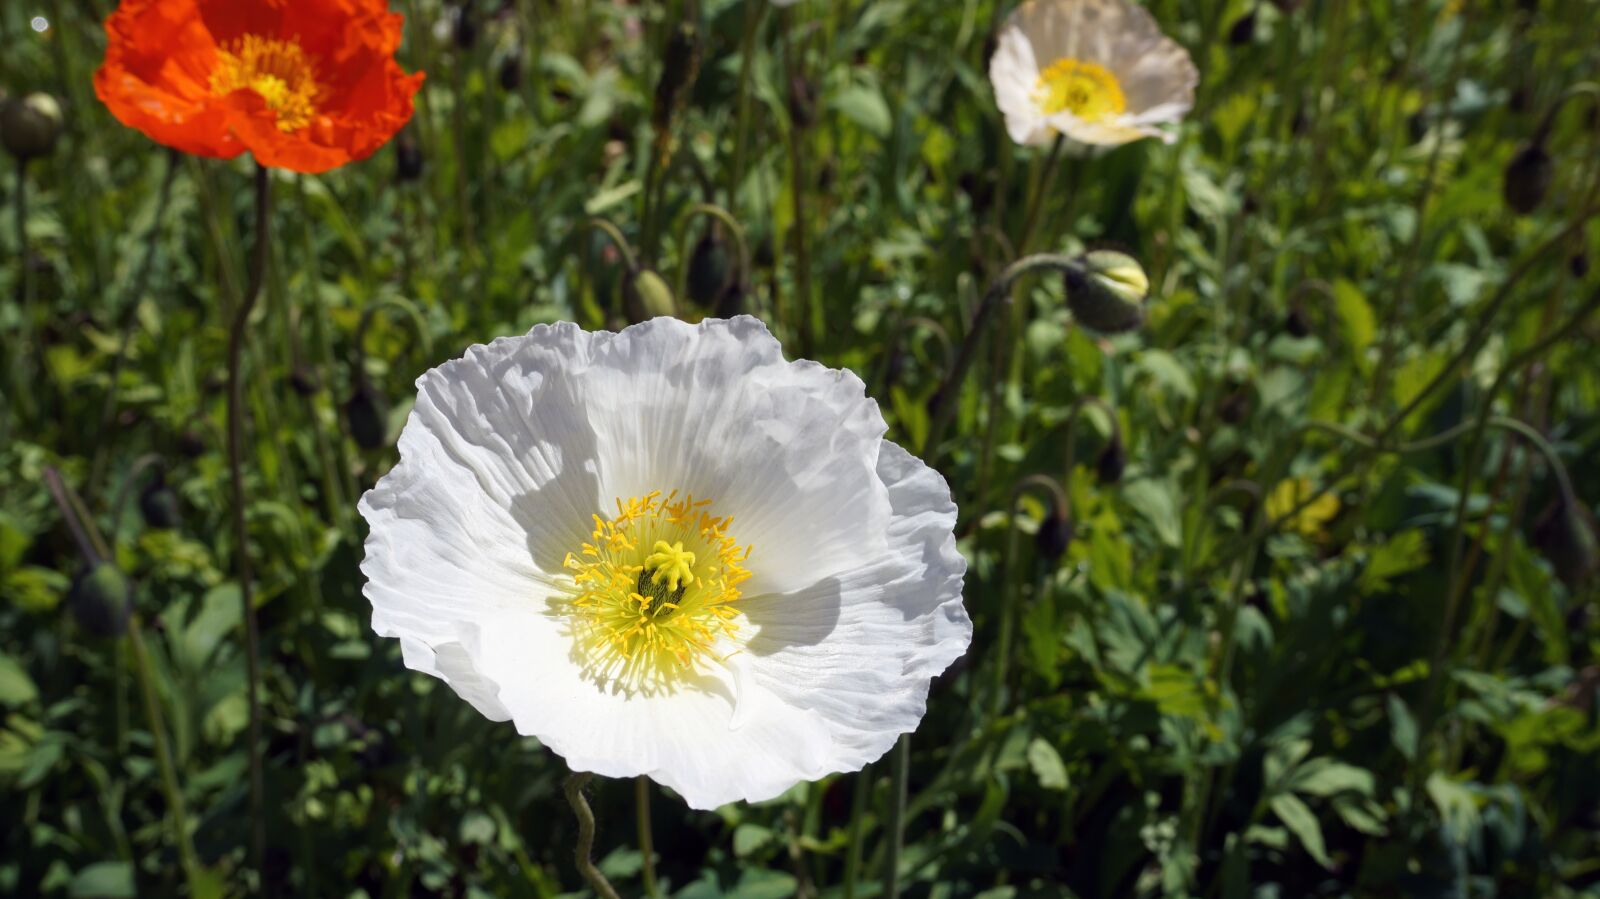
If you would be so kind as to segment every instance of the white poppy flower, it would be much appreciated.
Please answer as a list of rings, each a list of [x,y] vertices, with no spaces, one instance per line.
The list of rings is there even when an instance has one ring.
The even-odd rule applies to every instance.
[[[419,397],[400,439],[401,461],[360,503],[370,527],[363,570],[377,634],[399,639],[407,666],[440,678],[485,715],[540,739],[577,770],[618,777],[647,774],[699,808],[776,796],[797,782],[861,768],[918,725],[932,679],[966,650],[972,629],[960,598],[966,563],[954,546],[956,510],[943,477],[882,436],[887,426],[857,376],[809,362],[784,362],[778,342],[752,317],[692,325],[661,318],[613,334],[557,324],[481,346],[419,378]]]
[[[1178,122],[1192,107],[1199,74],[1184,48],[1162,34],[1148,11],[1126,0],[1028,0],[1011,13],[1001,31],[990,64],[990,79],[1010,136],[1021,145],[1047,144],[1057,133],[1082,144],[1114,146],[1151,136],[1171,142],[1173,135],[1157,126]]]

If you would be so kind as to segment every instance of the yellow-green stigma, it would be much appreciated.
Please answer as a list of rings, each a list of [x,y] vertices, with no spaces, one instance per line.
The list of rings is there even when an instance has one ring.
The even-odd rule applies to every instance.
[[[1042,113],[1049,115],[1067,112],[1086,122],[1094,122],[1126,112],[1126,99],[1117,78],[1105,67],[1096,63],[1063,58],[1054,62],[1040,73],[1036,94]]]
[[[564,566],[573,574],[572,597],[565,605],[581,662],[592,675],[628,689],[661,689],[716,654],[719,641],[737,632],[738,585],[750,576],[742,564],[749,556],[751,547],[742,547],[727,533],[733,519],[710,514],[710,501],[657,492],[617,503],[617,513],[610,520],[595,515],[592,541],[566,557]]]

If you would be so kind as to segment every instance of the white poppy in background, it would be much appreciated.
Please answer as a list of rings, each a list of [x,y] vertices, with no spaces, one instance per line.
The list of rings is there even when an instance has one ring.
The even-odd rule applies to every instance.
[[[648,775],[699,808],[776,796],[797,782],[860,768],[883,754],[923,716],[931,679],[967,650],[972,628],[960,598],[966,564],[954,546],[955,507],[943,477],[883,437],[885,422],[857,376],[809,362],[784,362],[778,343],[755,318],[692,324],[661,318],[612,334],[561,323],[479,347],[419,378],[417,403],[400,438],[401,461],[360,503],[370,527],[363,570],[377,634],[399,639],[407,666],[442,679],[482,713],[539,739],[577,770],[618,777]]]
[[[1057,133],[1082,144],[1114,146],[1151,136],[1171,142],[1173,133],[1158,126],[1178,122],[1192,107],[1199,74],[1184,48],[1162,34],[1155,20],[1145,9],[1125,0],[1028,0],[1011,13],[1000,32],[990,67],[990,79],[1010,136],[1021,145],[1047,144]]]

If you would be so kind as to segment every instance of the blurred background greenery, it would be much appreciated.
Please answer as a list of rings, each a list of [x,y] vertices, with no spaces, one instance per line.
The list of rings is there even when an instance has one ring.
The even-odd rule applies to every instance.
[[[54,148],[0,178],[0,325],[5,355],[0,438],[0,895],[554,896],[578,888],[561,760],[401,666],[398,647],[368,630],[356,498],[391,464],[416,375],[474,344],[556,319],[609,328],[649,313],[761,315],[790,352],[861,373],[903,445],[924,445],[933,400],[989,282],[1019,254],[1114,245],[1142,259],[1154,285],[1143,330],[1102,338],[1074,324],[1058,278],[1027,279],[985,343],[936,456],[959,501],[974,649],[938,682],[912,750],[902,852],[893,852],[889,763],[799,787],[775,801],[699,813],[654,789],[656,890],[681,897],[875,896],[892,860],[902,894],[938,897],[1600,897],[1600,624],[1595,613],[1600,441],[1600,278],[1592,273],[1600,163],[1595,0],[1151,0],[1151,9],[1202,70],[1198,103],[1174,146],[1151,141],[1058,162],[1007,139],[985,78],[990,36],[1010,5],[982,0],[805,0],[783,11],[762,0],[630,3],[613,0],[397,0],[408,24],[402,63],[429,73],[413,123],[377,157],[316,178],[276,174],[270,267],[245,354],[247,519],[261,629],[266,853],[251,856],[245,653],[223,432],[228,326],[248,276],[252,166],[175,157],[113,121],[92,95],[111,0],[7,0],[0,8],[0,90],[55,97],[65,126]],[[625,896],[644,894],[632,783],[595,786],[601,865]],[[694,27],[697,77],[662,72],[685,22]]]

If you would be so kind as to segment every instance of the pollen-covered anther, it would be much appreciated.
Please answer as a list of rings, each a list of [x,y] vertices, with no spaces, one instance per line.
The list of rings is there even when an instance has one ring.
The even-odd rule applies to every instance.
[[[276,114],[278,130],[288,133],[297,131],[309,125],[317,112],[317,103],[322,94],[311,59],[297,42],[246,35],[221,47],[217,50],[218,62],[209,82],[212,91],[220,95],[247,88],[260,95],[266,106]]]
[[[751,552],[727,534],[732,518],[711,516],[708,502],[658,492],[617,503],[617,514],[610,519],[595,516],[591,539],[565,558],[563,567],[572,574],[571,598],[565,604],[579,654],[591,675],[633,689],[663,689],[701,663],[737,648],[728,642],[737,632],[737,612],[732,606],[741,596],[738,585],[750,575],[741,565]]]
[[[1127,108],[1126,98],[1116,77],[1105,67],[1096,63],[1066,58],[1058,60],[1040,72],[1037,94],[1042,112],[1049,115],[1067,112],[1086,122],[1093,122],[1124,113]]]

